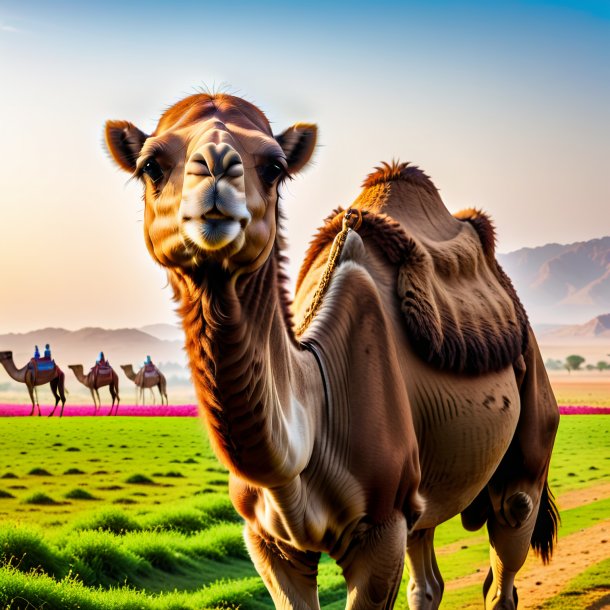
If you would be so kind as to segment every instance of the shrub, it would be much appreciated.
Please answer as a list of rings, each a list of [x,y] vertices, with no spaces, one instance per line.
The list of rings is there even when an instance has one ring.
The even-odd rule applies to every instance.
[[[17,475],[11,472],[8,472],[0,476],[0,479],[17,479],[18,477]]]
[[[49,496],[41,492],[36,492],[22,501],[27,504],[42,505],[56,505],[60,503]]]
[[[7,499],[14,498],[15,496],[9,492],[8,492],[4,490],[0,489],[0,499]]]

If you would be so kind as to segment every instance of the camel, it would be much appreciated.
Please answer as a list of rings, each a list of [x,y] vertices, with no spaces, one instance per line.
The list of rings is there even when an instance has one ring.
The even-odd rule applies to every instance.
[[[141,401],[144,406],[145,396],[145,390],[149,388],[152,395],[152,404],[155,404],[155,396],[153,388],[157,387],[159,392],[161,404],[164,405],[163,398],[165,398],[165,404],[168,405],[168,398],[166,389],[167,385],[166,379],[162,372],[156,366],[154,374],[145,373],[145,367],[143,367],[135,374],[132,364],[121,365],[121,367],[128,378],[136,384],[136,405]]]
[[[32,409],[29,416],[34,415],[35,409],[38,408],[38,416],[42,415],[41,414],[36,387],[42,385],[49,383],[52,392],[55,399],[55,405],[49,416],[53,415],[61,399],[60,417],[62,417],[65,403],[65,375],[57,365],[48,370],[39,370],[30,363],[21,368],[17,368],[13,360],[13,355],[12,351],[0,351],[0,361],[11,378],[18,382],[26,384],[32,404]]]
[[[86,376],[82,365],[78,364],[76,365],[67,365],[72,370],[78,381],[90,390],[96,413],[98,412],[101,406],[101,401],[99,393],[99,388],[108,386],[112,400],[111,408],[109,415],[113,413],[117,416],[120,399],[119,392],[119,381],[118,376],[112,367],[108,364],[98,368],[95,365]],[[115,400],[116,402],[116,410],[115,407]]]
[[[438,609],[444,584],[433,554],[434,527],[460,512],[465,528],[488,526],[491,568],[482,588],[486,610],[515,610],[518,602],[514,581],[531,545],[547,562],[553,552],[558,516],[546,479],[559,413],[529,323],[509,281],[495,261],[493,228],[488,218],[472,209],[457,219],[448,212],[431,180],[420,170],[404,164],[387,165],[372,173],[350,211],[334,211],[318,234],[300,272],[295,302],[291,304],[286,288],[279,194],[282,183],[304,168],[315,150],[317,126],[299,122],[275,137],[263,112],[251,103],[228,94],[191,94],[164,112],[151,136],[126,121],[106,122],[106,145],[117,165],[142,181],[144,193],[144,241],[154,261],[165,267],[181,317],[195,389],[213,449],[230,471],[229,495],[245,523],[244,537],[252,560],[277,608],[318,609],[317,570],[321,553],[328,553],[342,569],[347,586],[346,609],[393,608],[402,576],[406,552],[409,568],[408,600],[411,609]]]

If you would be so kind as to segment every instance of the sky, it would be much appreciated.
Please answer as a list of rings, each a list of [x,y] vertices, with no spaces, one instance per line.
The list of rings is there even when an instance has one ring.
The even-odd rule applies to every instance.
[[[394,158],[415,163],[431,176],[450,212],[473,206],[485,209],[496,222],[500,253],[551,242],[568,243],[610,235],[610,1],[449,2],[210,2],[106,1],[102,3],[0,0],[0,333],[21,332],[52,326],[73,329],[89,326],[115,328],[177,322],[164,271],[151,261],[143,242],[141,187],[113,165],[103,147],[103,126],[106,119],[127,119],[150,133],[164,108],[203,87],[239,94],[263,109],[277,132],[300,120],[319,125],[319,140],[313,163],[282,191],[293,280],[313,231],[332,208],[349,205],[360,191],[360,183],[376,164]]]

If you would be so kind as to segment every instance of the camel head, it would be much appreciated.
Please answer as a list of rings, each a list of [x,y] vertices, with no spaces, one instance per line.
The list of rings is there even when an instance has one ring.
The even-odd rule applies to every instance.
[[[120,168],[129,172],[143,182],[145,206],[144,219],[145,240],[153,258],[166,267],[188,272],[211,260],[219,261],[227,269],[256,269],[267,259],[276,237],[278,213],[278,189],[283,180],[303,168],[311,158],[316,143],[317,127],[310,124],[296,124],[275,137],[268,121],[258,108],[245,100],[226,94],[195,94],[170,107],[162,116],[154,132],[149,136],[127,121],[107,121],[106,126],[106,141],[109,152]]]
[[[12,360],[13,356],[13,352],[11,351],[0,351],[0,361],[7,360]]]

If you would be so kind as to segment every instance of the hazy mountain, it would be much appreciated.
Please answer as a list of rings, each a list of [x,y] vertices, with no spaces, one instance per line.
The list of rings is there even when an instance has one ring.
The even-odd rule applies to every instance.
[[[86,369],[94,364],[100,350],[114,366],[131,363],[136,367],[140,366],[148,354],[154,362],[175,363],[181,366],[186,366],[186,359],[183,347],[184,339],[174,340],[162,339],[137,329],[121,329],[85,328],[75,331],[57,328],[46,328],[25,333],[12,333],[0,335],[0,350],[12,350],[16,366],[23,366],[33,354],[35,345],[38,345],[42,354],[46,342],[50,344],[53,356],[57,363],[64,368],[69,364],[82,364]]]
[[[169,324],[159,323],[140,327],[139,330],[159,339],[171,341],[184,341],[184,332],[181,326]]]
[[[602,342],[608,345],[608,350],[610,350],[610,314],[603,314],[592,319],[584,324],[576,325],[563,325],[543,331],[539,330],[538,335],[539,341],[547,343],[554,342],[562,342],[571,341],[581,343],[586,343],[598,341]]]
[[[610,311],[610,236],[566,245],[550,244],[535,248],[525,248],[506,254],[499,254],[498,259],[503,268],[511,278],[527,310],[531,320],[535,323],[576,324]]]

